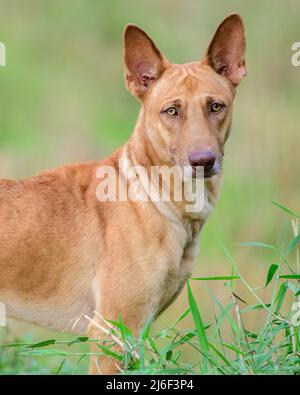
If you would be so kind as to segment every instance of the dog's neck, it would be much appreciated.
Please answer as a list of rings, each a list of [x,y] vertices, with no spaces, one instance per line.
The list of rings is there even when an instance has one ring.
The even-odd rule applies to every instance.
[[[170,167],[174,166],[170,159],[168,151],[168,147],[165,147],[164,141],[160,138],[159,133],[154,126],[149,123],[142,108],[136,126],[130,138],[127,143],[120,152],[121,157],[128,160],[132,166],[142,166],[147,170],[147,174],[150,176],[152,166],[166,166]],[[183,199],[182,201],[175,201],[172,197],[172,192],[170,202],[160,202],[155,204],[162,213],[171,221],[179,223],[187,230],[188,229],[201,228],[210,213],[216,202],[218,195],[221,178],[221,174],[204,181],[205,189],[205,203],[202,212],[187,212],[186,209],[188,202]]]

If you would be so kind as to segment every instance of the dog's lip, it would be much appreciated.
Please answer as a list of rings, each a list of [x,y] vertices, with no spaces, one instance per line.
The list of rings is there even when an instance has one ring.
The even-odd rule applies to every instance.
[[[217,171],[213,169],[213,170],[206,172],[208,171],[204,171],[204,179],[208,179],[218,174],[218,171]],[[197,178],[196,175],[196,170],[197,169],[193,168],[192,173],[192,178]]]

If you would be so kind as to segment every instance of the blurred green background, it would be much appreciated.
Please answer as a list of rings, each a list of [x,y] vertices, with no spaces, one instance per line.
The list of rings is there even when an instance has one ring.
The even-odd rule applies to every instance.
[[[104,157],[126,141],[134,126],[140,106],[123,87],[122,48],[122,31],[126,23],[133,22],[145,29],[172,62],[178,63],[200,59],[218,24],[230,12],[239,12],[246,23],[248,75],[239,88],[235,104],[232,134],[227,146],[223,186],[217,207],[204,229],[201,239],[201,251],[194,274],[201,276],[230,274],[230,267],[219,247],[219,241],[224,242],[236,258],[241,271],[253,286],[263,285],[268,265],[273,259],[272,254],[237,246],[239,242],[257,240],[273,244],[279,240],[283,217],[269,202],[274,199],[297,211],[300,188],[300,129],[300,69],[291,65],[291,43],[300,40],[300,2],[296,0],[215,1],[185,0],[52,0],[4,1],[0,0],[0,39],[7,47],[7,67],[0,67],[0,178],[18,178],[29,177],[45,169],[72,162],[86,161]],[[41,373],[52,372],[60,363],[56,360],[28,360],[19,357],[10,358],[8,351],[1,350],[0,371],[10,373],[34,371]],[[55,335],[34,326],[10,320],[6,329],[0,328],[1,343],[16,340],[20,336],[38,341]],[[206,322],[213,316],[213,303],[209,295],[210,290],[222,300],[227,301],[229,297],[221,283],[192,284]],[[171,322],[188,306],[185,289],[179,298],[158,320],[157,327]],[[65,372],[86,372],[86,364],[72,365],[64,366]],[[249,320],[249,327],[259,326],[259,314]],[[240,296],[247,300],[252,298],[241,288]],[[188,319],[181,324],[189,328],[190,323]],[[59,335],[69,340],[70,335]],[[259,295],[267,297],[262,289]]]

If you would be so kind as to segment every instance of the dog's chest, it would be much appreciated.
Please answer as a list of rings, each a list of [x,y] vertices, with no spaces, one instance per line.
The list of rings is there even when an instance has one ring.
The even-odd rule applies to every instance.
[[[202,227],[214,206],[214,204],[208,191],[206,190],[203,208],[201,212],[189,213],[186,218],[179,225],[169,213],[168,217],[174,220],[168,222],[166,241],[167,251],[162,251],[158,261],[160,264],[158,269],[159,273],[157,277],[156,292],[154,297],[156,305],[155,309],[158,313],[167,308],[178,295],[182,289],[186,281],[191,275],[196,257],[197,257],[199,249],[199,234]],[[165,215],[165,211],[161,210]]]
[[[201,225],[198,221],[194,229],[190,229],[190,235],[186,234],[184,240],[177,235],[177,238],[171,237],[174,241],[174,245],[169,254],[166,258],[164,263],[165,265],[165,271],[161,278],[159,296],[160,294],[159,306],[158,310],[159,312],[163,310],[176,298],[182,289],[186,281],[191,275],[195,260],[198,253],[199,241],[199,234]]]

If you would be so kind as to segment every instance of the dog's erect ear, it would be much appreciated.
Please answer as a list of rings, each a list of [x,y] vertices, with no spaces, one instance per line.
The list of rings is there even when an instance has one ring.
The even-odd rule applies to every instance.
[[[124,33],[124,55],[125,77],[125,82],[129,91],[140,100],[142,100],[151,85],[161,76],[168,66],[169,64],[165,57],[161,53],[146,33],[142,29],[132,24],[126,26]]]
[[[225,18],[218,28],[206,52],[205,58],[205,62],[209,64],[217,73],[226,77],[234,86],[238,85],[242,78],[246,75],[245,54],[246,47],[244,27],[242,19],[239,14],[234,13]]]

